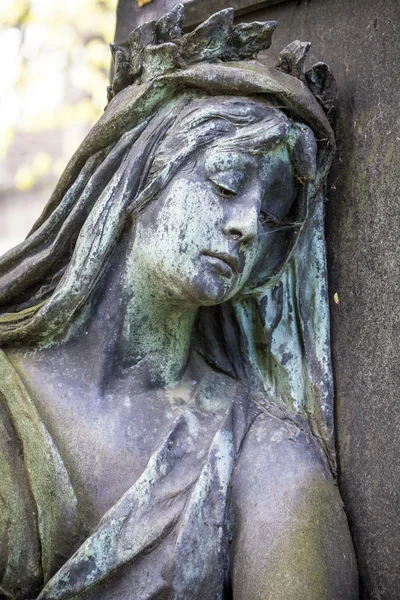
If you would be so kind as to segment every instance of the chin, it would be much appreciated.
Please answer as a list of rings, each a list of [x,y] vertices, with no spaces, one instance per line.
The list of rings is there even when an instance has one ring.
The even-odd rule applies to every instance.
[[[197,302],[199,306],[210,306],[219,304],[223,302],[227,299],[232,296],[232,291],[233,285],[227,282],[221,277],[206,277],[203,275],[197,275],[190,283],[190,296]]]

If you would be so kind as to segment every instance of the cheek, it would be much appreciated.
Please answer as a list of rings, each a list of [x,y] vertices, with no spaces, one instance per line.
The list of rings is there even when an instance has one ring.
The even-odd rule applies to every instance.
[[[185,182],[185,197],[184,202],[179,202],[179,210],[182,227],[182,234],[180,244],[182,250],[187,252],[190,257],[194,258],[198,256],[198,251],[215,246],[215,239],[221,235],[221,225],[223,217],[222,209],[220,205],[209,192],[205,184],[193,182]]]
[[[173,184],[170,189],[157,218],[157,229],[162,237],[165,237],[171,253],[179,253],[182,265],[197,258],[202,249],[215,247],[215,239],[221,235],[221,225],[223,217],[222,208],[209,192],[206,185],[195,182],[190,182],[185,180]]]
[[[141,247],[155,267],[165,270],[186,271],[202,249],[208,247],[220,229],[219,225],[222,220],[222,209],[207,192],[207,188],[201,184],[180,180],[171,185],[165,197],[149,205],[138,221],[135,243]]]

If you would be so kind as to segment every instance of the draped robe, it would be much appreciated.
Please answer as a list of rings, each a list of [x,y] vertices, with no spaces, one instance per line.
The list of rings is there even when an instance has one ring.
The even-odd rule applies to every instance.
[[[227,409],[214,414],[196,406],[194,399],[175,420],[168,433],[155,450],[139,478],[103,517],[94,531],[83,541],[77,500],[64,463],[24,384],[4,353],[0,351],[0,394],[1,426],[0,534],[3,540],[0,567],[0,598],[55,600],[107,598],[123,598],[127,593],[132,600],[169,599],[184,600],[223,599],[229,563],[228,550],[232,534],[229,495],[231,475],[244,438],[252,422],[262,409],[238,394]]]

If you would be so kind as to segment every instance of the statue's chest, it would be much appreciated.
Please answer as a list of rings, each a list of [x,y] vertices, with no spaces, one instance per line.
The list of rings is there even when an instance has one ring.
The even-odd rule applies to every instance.
[[[228,377],[209,372],[190,377],[175,388],[138,391],[139,385],[131,380],[121,378],[104,390],[99,390],[91,381],[90,373],[86,376],[83,370],[67,368],[50,369],[36,360],[23,365],[20,371],[42,419],[53,439],[67,470],[88,530],[92,529],[103,516],[138,479],[145,469],[152,454],[166,438],[173,427],[173,423],[189,405],[195,405],[205,420],[207,435],[193,436],[193,461],[202,461],[207,452],[207,438],[216,432],[237,391],[237,384]]]
[[[145,468],[151,455],[168,433],[174,421],[184,409],[190,396],[190,390],[183,389],[174,393],[163,391],[135,394],[129,388],[122,386],[103,396],[99,396],[89,389],[77,386],[52,389],[53,393],[44,393],[36,394],[39,411],[53,438],[67,469],[80,504],[83,508],[88,527],[92,528],[111,506],[134,484]]]

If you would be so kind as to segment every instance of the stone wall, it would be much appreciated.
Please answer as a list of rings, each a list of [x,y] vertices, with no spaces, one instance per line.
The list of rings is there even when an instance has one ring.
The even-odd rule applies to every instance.
[[[338,84],[338,101],[335,127],[338,145],[337,159],[331,177],[327,205],[327,237],[329,260],[332,325],[332,344],[336,392],[337,441],[340,467],[339,483],[352,531],[358,559],[361,584],[361,598],[365,600],[398,600],[400,596],[400,367],[400,271],[399,250],[400,228],[400,125],[399,109],[400,89],[400,3],[396,0],[297,0],[279,3],[255,2],[252,14],[248,2],[239,20],[278,20],[279,24],[268,57],[274,59],[282,48],[294,39],[311,41],[310,63],[322,60],[332,65]],[[157,17],[176,3],[169,0],[155,0],[131,16],[131,0],[120,0],[117,40],[122,42],[130,25]],[[204,14],[227,6],[225,1],[203,2]],[[199,8],[198,0],[186,0],[187,8]],[[243,2],[234,0],[229,4],[243,10]]]

